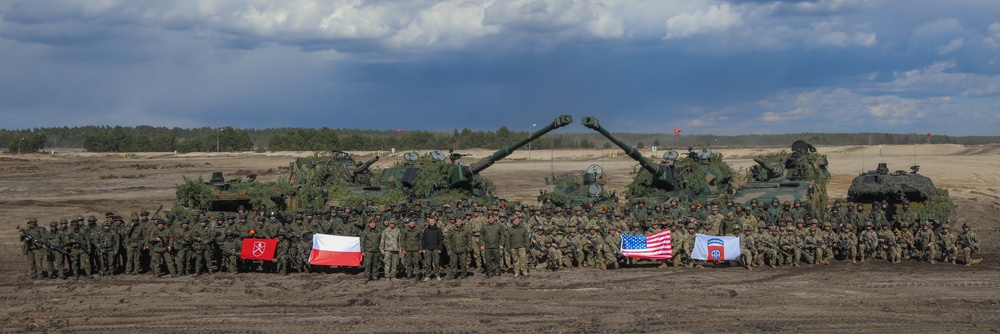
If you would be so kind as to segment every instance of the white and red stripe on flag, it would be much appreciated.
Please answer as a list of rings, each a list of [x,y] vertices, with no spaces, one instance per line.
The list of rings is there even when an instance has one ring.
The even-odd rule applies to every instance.
[[[313,234],[313,240],[312,251],[308,262],[313,265],[340,266],[361,266],[361,262],[362,256],[359,237],[329,235],[323,234]]]
[[[623,239],[621,248],[622,254],[628,257],[635,258],[659,260],[666,260],[672,258],[671,234],[669,229],[654,234],[646,236],[638,236],[622,235]]]

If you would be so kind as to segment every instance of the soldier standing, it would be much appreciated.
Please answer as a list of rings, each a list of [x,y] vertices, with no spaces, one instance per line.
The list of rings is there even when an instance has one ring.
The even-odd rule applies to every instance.
[[[179,275],[183,276],[189,273],[191,256],[191,232],[188,219],[186,218],[181,218],[180,227],[178,230],[174,231],[174,241],[173,243],[175,255],[175,272]]]
[[[150,252],[151,258],[151,270],[157,277],[164,276],[163,265],[165,265],[172,276],[177,276],[173,264],[173,257],[171,253],[173,249],[172,240],[172,235],[169,230],[164,227],[164,222],[159,217],[155,217],[154,222],[157,227],[150,232],[146,241],[148,245],[147,247]]]
[[[513,267],[514,277],[525,276],[528,274],[528,260],[527,247],[529,246],[531,235],[527,227],[522,224],[522,218],[518,217],[512,221],[512,225],[507,231],[507,239],[506,244],[510,247],[508,248],[513,260]]]
[[[424,262],[424,281],[429,280],[432,276],[437,280],[441,280],[441,261],[440,257],[444,244],[444,234],[441,228],[437,227],[437,218],[432,217],[427,219],[427,227],[422,231],[421,238],[421,248],[420,252],[423,254]]]
[[[465,222],[461,219],[457,219],[453,228],[446,240],[446,246],[448,250],[448,254],[451,258],[451,276],[456,279],[461,278],[465,278],[468,274],[469,253],[472,249],[472,237],[469,229],[463,227]]]
[[[400,231],[400,245],[404,268],[408,279],[416,279],[420,270],[420,258],[422,230],[416,228],[416,223],[411,217],[405,224],[406,227]]]
[[[362,257],[364,269],[365,283],[378,279],[378,260],[381,256],[380,252],[381,238],[381,233],[378,231],[376,221],[370,220],[366,229],[362,231],[360,238],[361,248],[364,253]]]
[[[212,253],[213,245],[217,238],[216,231],[208,227],[208,219],[203,218],[198,221],[198,227],[194,229],[191,235],[192,239],[192,244],[194,263],[194,272],[195,276],[200,276],[204,267],[206,273],[212,273],[211,262],[212,264]]]
[[[487,277],[500,276],[501,272],[501,260],[502,252],[505,248],[506,238],[503,227],[496,222],[495,216],[490,215],[487,219],[487,224],[482,228],[481,235],[481,239],[480,251],[482,251],[486,259],[484,269]]]
[[[397,269],[397,264],[399,261],[399,256],[401,252],[400,247],[400,231],[395,228],[396,224],[394,220],[389,220],[387,229],[383,230],[381,236],[380,251],[383,257],[385,275],[387,280],[391,281],[396,279]]]
[[[23,243],[22,249],[29,262],[29,277],[32,279],[40,279],[44,274],[44,265],[46,254],[45,246],[41,244],[46,241],[46,231],[42,228],[38,227],[36,218],[32,218],[27,220],[27,228],[22,230],[18,227],[21,233],[20,239]]]
[[[112,230],[110,222],[105,221],[102,226],[102,230],[95,235],[94,242],[98,248],[98,253],[97,255],[99,259],[98,263],[100,267],[98,272],[103,276],[114,275],[115,268],[114,265],[114,259],[116,251],[120,246],[121,241],[119,235]]]

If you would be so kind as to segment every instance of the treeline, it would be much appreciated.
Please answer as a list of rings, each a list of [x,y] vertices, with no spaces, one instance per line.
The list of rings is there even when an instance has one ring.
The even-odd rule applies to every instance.
[[[41,128],[18,130],[0,130],[0,143],[7,143],[7,152],[17,152],[20,144],[20,152],[33,152],[48,148],[80,148],[93,152],[198,152],[267,150],[274,151],[363,150],[405,150],[428,149],[447,150],[453,146],[458,150],[474,148],[497,149],[510,145],[529,136],[528,131],[512,131],[505,126],[493,131],[474,131],[469,129],[437,131],[411,131],[314,128],[272,128],[268,129],[210,128],[206,127],[190,129],[143,126],[130,127],[86,126],[81,127]],[[962,144],[966,145],[1000,143],[1000,136],[928,136],[923,134],[853,133],[810,133],[767,135],[684,135],[645,133],[615,133],[619,139],[638,148],[653,146],[680,149],[688,147],[786,147],[796,140],[801,139],[820,146],[940,143]],[[579,132],[575,133],[550,133],[530,143],[532,149],[599,148],[613,148],[613,144],[596,132]]]

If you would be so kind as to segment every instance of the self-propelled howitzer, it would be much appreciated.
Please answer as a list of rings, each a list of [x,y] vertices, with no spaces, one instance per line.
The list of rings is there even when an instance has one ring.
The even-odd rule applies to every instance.
[[[617,138],[601,126],[597,118],[587,115],[582,121],[585,127],[595,130],[622,149],[628,156],[637,161],[642,168],[637,174],[627,189],[626,198],[633,202],[637,200],[649,200],[653,202],[663,202],[670,198],[678,199],[683,202],[708,201],[723,197],[731,197],[733,190],[732,180],[736,174],[730,166],[723,162],[720,154],[704,149],[696,151],[690,148],[686,157],[682,157],[675,151],[666,152],[662,163],[657,163],[645,157],[636,149]]]
[[[520,140],[513,144],[496,151],[491,155],[484,158],[468,166],[458,163],[448,179],[451,187],[456,188],[464,187],[470,183],[473,176],[478,174],[498,161],[508,156],[521,147],[549,132],[572,123],[572,115],[562,115],[553,120],[553,122],[533,133],[526,138]]]

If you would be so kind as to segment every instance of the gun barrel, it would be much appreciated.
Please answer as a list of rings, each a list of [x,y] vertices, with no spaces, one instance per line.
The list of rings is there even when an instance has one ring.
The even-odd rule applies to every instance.
[[[673,174],[668,167],[660,165],[643,156],[637,149],[625,143],[613,135],[599,124],[599,120],[593,116],[586,116],[581,120],[584,126],[596,131],[625,151],[628,156],[639,163],[641,167],[651,173],[655,182],[659,187],[669,191],[675,188],[675,182]]]
[[[533,133],[526,138],[520,140],[513,144],[506,147],[502,148],[491,155],[476,162],[470,165],[469,172],[474,175],[489,167],[497,161],[508,156],[518,149],[532,141],[553,130],[563,127],[572,123],[572,115],[561,115],[552,121],[553,122]]]
[[[378,161],[380,157],[376,155],[375,157],[368,161],[367,161],[363,164],[357,168],[356,168],[352,174],[352,176],[356,176],[364,172],[373,164],[377,161]]]
[[[764,169],[771,173],[775,172],[774,168],[767,164],[766,162],[759,158],[754,158],[753,161],[755,162]]]

